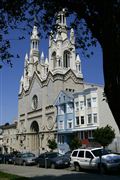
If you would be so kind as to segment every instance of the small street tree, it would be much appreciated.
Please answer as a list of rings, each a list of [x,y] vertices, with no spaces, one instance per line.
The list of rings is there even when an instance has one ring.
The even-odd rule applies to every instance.
[[[56,139],[49,139],[48,142],[48,146],[50,150],[51,148],[51,152],[52,151],[57,148],[57,144],[55,140]]]
[[[113,140],[115,137],[115,133],[111,126],[107,125],[107,126],[100,128],[98,128],[94,131],[93,136],[96,142],[100,143],[104,148],[110,144]]]
[[[80,140],[77,136],[72,136],[70,141],[69,144],[70,149],[73,150],[81,147],[82,144]]]

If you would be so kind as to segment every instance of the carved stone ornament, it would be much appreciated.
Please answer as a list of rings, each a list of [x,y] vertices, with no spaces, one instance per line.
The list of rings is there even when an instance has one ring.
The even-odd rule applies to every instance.
[[[47,120],[47,127],[50,131],[53,127],[54,123],[53,124],[53,119],[50,115]]]

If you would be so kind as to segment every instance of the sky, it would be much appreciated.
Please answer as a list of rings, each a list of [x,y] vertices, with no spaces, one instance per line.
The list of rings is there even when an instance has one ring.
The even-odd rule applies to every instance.
[[[14,119],[17,119],[18,109],[18,100],[19,84],[21,77],[23,74],[24,62],[25,54],[28,53],[29,55],[30,45],[30,35],[27,34],[27,32],[24,32],[26,38],[22,40],[17,40],[18,34],[21,33],[16,31],[14,31],[9,34],[9,39],[11,39],[11,52],[14,54],[20,54],[20,59],[14,58],[13,62],[13,66],[12,68],[8,65],[3,63],[3,67],[4,68],[0,69],[0,125],[3,124],[8,123],[6,122],[12,123]],[[85,83],[86,82],[93,83],[95,84],[104,85],[103,71],[102,62],[102,50],[98,42],[97,46],[92,49],[94,53],[89,59],[80,54],[80,58],[82,62],[82,71]],[[46,39],[41,39],[40,41],[40,45],[39,49],[40,53],[43,51],[46,57],[48,54],[48,40]]]

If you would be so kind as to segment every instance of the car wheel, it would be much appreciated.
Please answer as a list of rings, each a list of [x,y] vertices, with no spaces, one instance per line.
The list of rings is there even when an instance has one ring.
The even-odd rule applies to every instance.
[[[74,164],[75,171],[79,172],[80,171],[80,167],[79,164],[75,163],[77,164]]]
[[[24,160],[23,165],[24,166],[26,166],[26,162]]]
[[[5,164],[8,164],[8,161],[6,159]]]
[[[51,165],[52,170],[53,169],[55,169],[55,164],[53,162]]]
[[[37,163],[37,167],[40,167],[40,163]]]
[[[105,165],[103,164],[100,166],[99,164],[99,172],[102,174],[106,174],[107,173],[107,169]]]

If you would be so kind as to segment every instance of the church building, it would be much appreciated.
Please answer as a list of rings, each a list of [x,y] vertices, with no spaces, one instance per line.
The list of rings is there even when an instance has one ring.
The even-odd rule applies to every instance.
[[[18,118],[17,135],[18,149],[21,151],[30,151],[36,154],[40,153],[44,151],[48,150],[47,142],[51,138],[56,138],[57,128],[56,118],[57,112],[56,108],[54,105],[55,100],[61,90],[72,92],[82,91],[84,89],[83,76],[81,68],[81,61],[79,56],[76,52],[75,45],[75,38],[74,31],[72,28],[69,33],[67,30],[67,26],[65,12],[63,9],[58,15],[58,20],[57,24],[59,24],[56,34],[51,34],[49,38],[49,55],[45,59],[44,52],[39,51],[39,45],[40,41],[38,29],[35,23],[33,29],[30,39],[30,49],[29,56],[27,53],[25,56],[24,68],[24,72],[21,78],[18,99]]]

